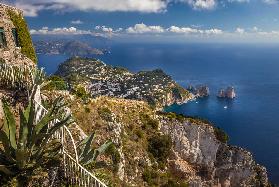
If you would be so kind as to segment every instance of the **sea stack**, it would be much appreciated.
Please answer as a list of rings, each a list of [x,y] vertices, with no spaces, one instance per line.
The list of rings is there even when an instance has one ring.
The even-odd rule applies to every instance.
[[[233,99],[237,96],[236,95],[234,87],[227,87],[227,89],[225,90],[223,89],[219,90],[217,97],[222,98],[226,98]]]
[[[199,86],[197,89],[197,95],[200,97],[205,97],[209,96],[210,92],[209,91],[209,87],[205,86]]]

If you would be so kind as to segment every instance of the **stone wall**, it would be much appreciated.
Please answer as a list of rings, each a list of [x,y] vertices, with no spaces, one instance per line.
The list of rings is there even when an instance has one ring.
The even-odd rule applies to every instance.
[[[19,65],[23,64],[27,65],[31,65],[35,64],[31,60],[21,53],[21,48],[16,46],[16,42],[15,41],[12,33],[12,29],[15,28],[15,27],[8,14],[8,11],[11,10],[17,13],[18,14],[23,15],[22,11],[14,7],[13,7],[3,4],[0,3],[0,28],[3,28],[6,40],[7,46],[5,47],[0,47],[0,58],[4,59],[5,63],[10,64],[15,64]]]

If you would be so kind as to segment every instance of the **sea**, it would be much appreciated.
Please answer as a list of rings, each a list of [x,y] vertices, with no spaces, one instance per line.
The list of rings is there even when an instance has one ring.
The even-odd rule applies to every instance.
[[[185,87],[201,85],[207,85],[210,90],[210,96],[206,98],[202,98],[182,105],[173,105],[165,108],[166,111],[179,113],[191,116],[198,116],[207,119],[219,127],[225,130],[230,137],[229,144],[240,146],[251,151],[257,162],[267,167],[269,177],[273,184],[279,184],[279,44],[250,44],[206,43],[120,43],[114,43],[110,48],[110,53],[103,56],[95,56],[110,65],[124,67],[133,72],[144,70],[162,69],[168,74],[172,76],[175,81]],[[58,66],[69,57],[64,55],[46,55],[38,54],[39,67],[44,67],[47,74],[52,74],[56,71]],[[216,96],[219,89],[228,87],[232,86],[235,88],[237,96],[234,100],[218,99]]]

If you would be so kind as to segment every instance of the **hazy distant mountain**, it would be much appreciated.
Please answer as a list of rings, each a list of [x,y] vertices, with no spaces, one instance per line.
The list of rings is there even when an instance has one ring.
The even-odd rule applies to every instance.
[[[104,49],[100,49],[94,48],[90,46],[86,43],[79,41],[70,41],[59,40],[55,41],[35,41],[34,43],[36,51],[39,54],[64,54],[70,56],[82,56],[80,57],[87,56],[98,55],[102,55],[108,50]]]
[[[66,42],[73,41],[77,41],[85,43],[90,46],[94,48],[103,49],[107,49],[111,46],[112,40],[109,39],[104,37],[91,35],[90,34],[78,35],[39,35],[35,34],[37,35],[32,35],[33,42],[36,43],[40,41],[50,42],[51,41],[61,41]]]

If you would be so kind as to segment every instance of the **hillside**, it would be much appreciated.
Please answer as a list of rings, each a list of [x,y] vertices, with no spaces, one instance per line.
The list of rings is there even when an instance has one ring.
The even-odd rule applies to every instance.
[[[224,132],[214,127],[207,122],[199,119],[177,115],[170,113],[157,113],[144,102],[138,101],[104,97],[100,97],[92,100],[86,105],[74,99],[71,103],[71,108],[78,124],[87,134],[95,130],[97,134],[97,142],[102,142],[109,138],[116,144],[116,150],[112,149],[107,153],[111,156],[103,156],[93,170],[97,176],[111,186],[200,186],[209,187],[218,185],[235,187],[244,186],[268,186],[268,182],[266,169],[255,162],[250,152],[238,147],[227,145]]]
[[[159,69],[151,71],[143,71],[136,73],[132,73],[123,68],[110,66],[98,60],[86,58],[71,58],[59,66],[58,70],[55,74],[64,78],[70,85],[83,84],[86,88],[92,97],[107,96],[130,99],[143,100],[148,102],[152,106],[157,107],[161,107],[175,103],[183,103],[193,98],[193,95],[179,85],[168,75]]]

